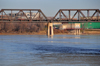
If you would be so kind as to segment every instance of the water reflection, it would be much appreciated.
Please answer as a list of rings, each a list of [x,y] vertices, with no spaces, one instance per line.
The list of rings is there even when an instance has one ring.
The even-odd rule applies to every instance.
[[[62,36],[58,37],[54,37],[57,38],[64,39],[68,38],[66,39],[71,39],[75,38],[76,39],[80,39],[80,36],[77,36],[73,37],[75,36],[71,37],[65,36]]]
[[[47,37],[53,39],[53,36],[49,36]]]

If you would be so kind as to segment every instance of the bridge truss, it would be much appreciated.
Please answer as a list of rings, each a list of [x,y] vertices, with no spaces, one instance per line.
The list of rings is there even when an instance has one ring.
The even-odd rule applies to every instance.
[[[47,18],[44,14],[40,9],[2,9],[0,12],[0,22],[27,22],[25,23],[30,22],[40,22],[38,23],[44,22],[48,23],[49,22],[100,22],[100,10],[98,9],[60,9],[52,19],[47,19]]]
[[[100,10],[98,9],[60,9],[53,18],[52,21],[65,22],[100,22]]]
[[[44,14],[40,9],[2,9],[0,12],[0,22],[47,22],[47,18]]]

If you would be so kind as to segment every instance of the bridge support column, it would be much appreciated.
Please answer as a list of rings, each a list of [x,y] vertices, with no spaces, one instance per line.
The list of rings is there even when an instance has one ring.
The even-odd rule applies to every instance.
[[[75,35],[80,35],[80,29],[75,29]]]
[[[48,23],[47,28],[47,36],[53,36],[53,23]]]

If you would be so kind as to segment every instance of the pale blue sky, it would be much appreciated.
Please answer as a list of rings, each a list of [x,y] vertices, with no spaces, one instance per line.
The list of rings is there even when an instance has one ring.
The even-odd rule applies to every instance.
[[[100,9],[100,0],[0,0],[0,9],[40,9],[44,12],[42,13],[45,13],[46,16],[54,16],[59,9]]]

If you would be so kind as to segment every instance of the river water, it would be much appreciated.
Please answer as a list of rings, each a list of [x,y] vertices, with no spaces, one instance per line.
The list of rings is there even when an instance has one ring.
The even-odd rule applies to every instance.
[[[100,66],[100,35],[55,35],[52,37],[48,37],[45,35],[0,35],[0,66]]]

